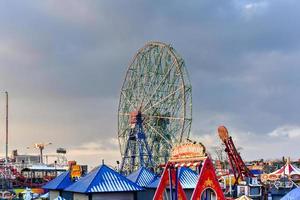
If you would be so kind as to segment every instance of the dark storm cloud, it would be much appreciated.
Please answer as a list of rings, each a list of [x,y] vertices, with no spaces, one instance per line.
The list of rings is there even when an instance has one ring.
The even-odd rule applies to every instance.
[[[213,135],[217,126],[222,123],[241,131],[266,135],[278,127],[286,125],[296,125],[300,123],[298,116],[298,104],[300,97],[298,93],[300,56],[299,41],[300,27],[298,23],[300,3],[295,0],[218,1],[212,0],[182,2],[178,1],[61,1],[4,1],[0,3],[0,85],[9,91],[14,105],[13,112],[15,123],[14,131],[21,135],[20,130],[24,130],[28,136],[28,143],[36,138],[40,129],[45,129],[42,139],[46,141],[50,134],[52,140],[68,146],[83,144],[103,137],[107,140],[116,136],[116,124],[117,100],[126,69],[135,52],[150,40],[159,40],[172,44],[185,60],[193,87],[194,135],[208,134]]]

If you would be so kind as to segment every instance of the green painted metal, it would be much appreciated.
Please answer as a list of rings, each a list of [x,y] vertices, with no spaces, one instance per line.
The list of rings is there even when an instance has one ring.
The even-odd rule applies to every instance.
[[[184,61],[176,51],[169,45],[159,42],[149,42],[137,52],[128,68],[121,90],[120,95],[118,111],[118,137],[122,158],[124,157],[125,145],[128,139],[131,128],[130,125],[130,113],[134,111],[141,110],[144,119],[143,124],[144,131],[153,156],[154,162],[158,165],[166,162],[170,155],[170,150],[173,145],[180,142],[189,136],[192,120],[192,89]],[[139,167],[137,158],[135,166],[131,166],[129,159],[125,164],[125,168],[131,169]],[[130,155],[138,157],[138,151],[135,155]]]

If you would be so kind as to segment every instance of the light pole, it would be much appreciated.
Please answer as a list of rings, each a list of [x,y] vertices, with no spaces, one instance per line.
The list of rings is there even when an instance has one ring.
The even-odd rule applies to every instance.
[[[5,161],[7,164],[8,160],[8,93],[9,92],[5,91],[6,97],[6,135],[5,150]]]

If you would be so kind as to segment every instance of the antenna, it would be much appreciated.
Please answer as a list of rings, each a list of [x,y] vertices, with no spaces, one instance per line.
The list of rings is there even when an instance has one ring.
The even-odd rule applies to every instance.
[[[7,91],[5,92],[6,96],[6,144],[5,148],[6,146],[5,157],[5,161],[7,164],[8,160],[8,93]]]

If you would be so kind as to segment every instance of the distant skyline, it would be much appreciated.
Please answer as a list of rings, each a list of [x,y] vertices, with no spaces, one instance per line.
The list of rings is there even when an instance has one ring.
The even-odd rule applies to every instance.
[[[217,126],[225,125],[242,151],[242,157],[246,159],[275,158],[290,156],[294,159],[300,158],[298,142],[300,138],[300,95],[298,88],[300,84],[300,28],[298,20],[300,16],[300,2],[296,0],[230,0],[226,1],[208,0],[182,2],[178,0],[172,1],[76,1],[72,0],[58,1],[0,1],[0,91],[0,136],[1,155],[5,153],[5,91],[9,91],[10,117],[9,130],[10,136],[9,150],[18,149],[19,153],[39,153],[25,148],[37,142],[53,142],[44,152],[52,155],[59,146],[68,149],[68,158],[78,160],[80,164],[99,165],[104,158],[107,163],[115,165],[115,160],[121,160],[117,140],[117,113],[119,93],[127,67],[137,50],[149,41],[161,41],[172,45],[185,61],[193,89],[193,120],[191,137],[204,143],[209,150],[220,143],[217,133]]]

